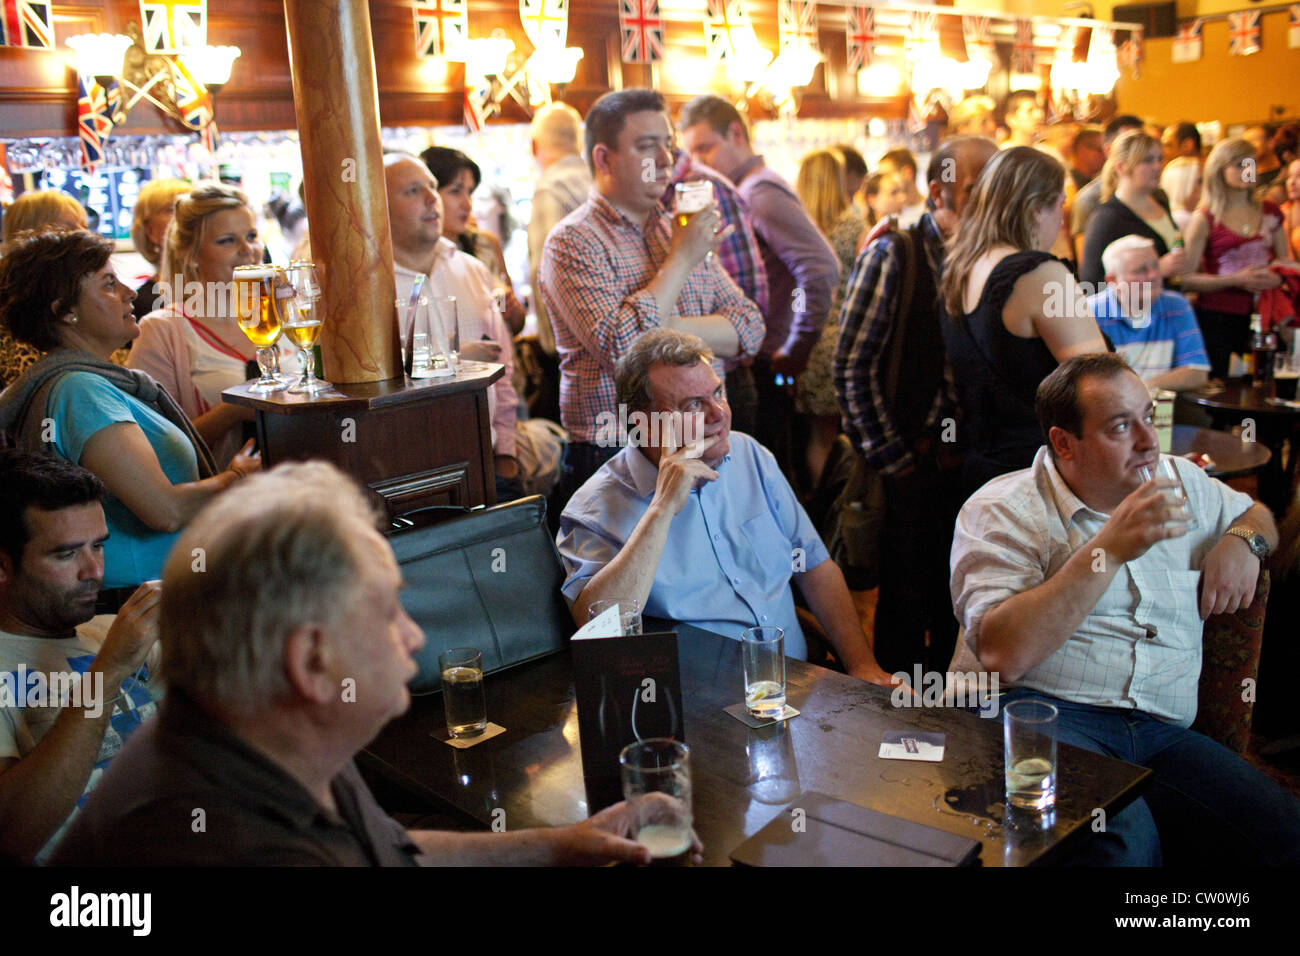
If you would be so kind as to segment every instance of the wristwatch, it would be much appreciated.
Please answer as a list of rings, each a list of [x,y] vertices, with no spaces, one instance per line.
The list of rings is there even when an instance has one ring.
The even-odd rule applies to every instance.
[[[1268,556],[1270,552],[1270,547],[1264,536],[1253,530],[1242,527],[1230,527],[1225,534],[1237,536],[1246,542],[1253,554],[1263,562]]]

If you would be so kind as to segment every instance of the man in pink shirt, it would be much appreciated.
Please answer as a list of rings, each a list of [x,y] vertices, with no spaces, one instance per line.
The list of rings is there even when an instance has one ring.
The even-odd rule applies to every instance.
[[[505,372],[488,391],[498,503],[523,496],[515,454],[516,438],[517,393],[511,383],[514,343],[492,296],[493,279],[486,267],[442,236],[443,211],[437,181],[418,157],[390,152],[384,158],[396,287],[399,301],[407,301],[417,275],[428,275],[427,294],[456,296],[462,358],[504,364]]]

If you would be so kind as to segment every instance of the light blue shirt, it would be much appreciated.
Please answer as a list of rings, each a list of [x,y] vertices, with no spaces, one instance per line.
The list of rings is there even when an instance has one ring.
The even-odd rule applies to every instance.
[[[744,628],[771,624],[784,628],[786,656],[807,659],[806,641],[798,622],[790,583],[793,573],[815,569],[830,556],[771,453],[748,435],[730,432],[730,454],[716,467],[720,478],[692,491],[684,508],[673,518],[644,613],[690,624],[739,640]],[[626,446],[575,493],[561,517],[557,545],[567,567],[564,595],[571,605],[589,581],[618,554],[653,499],[659,470],[637,449]]]
[[[1109,336],[1117,351],[1144,382],[1178,368],[1186,367],[1208,371],[1211,366],[1193,309],[1182,295],[1165,289],[1152,303],[1151,314],[1145,322],[1124,316],[1113,286],[1087,299],[1091,312],[1102,332]]]
[[[85,445],[96,432],[113,424],[127,422],[138,425],[145,434],[164,474],[175,485],[199,480],[196,451],[183,431],[144,403],[122,391],[100,375],[89,372],[71,372],[60,377],[50,390],[45,413],[54,421],[54,449],[61,457],[80,465]],[[105,574],[103,588],[127,587],[161,577],[163,564],[179,532],[159,532],[148,527],[124,504],[109,492],[102,502],[110,536],[104,546]]]

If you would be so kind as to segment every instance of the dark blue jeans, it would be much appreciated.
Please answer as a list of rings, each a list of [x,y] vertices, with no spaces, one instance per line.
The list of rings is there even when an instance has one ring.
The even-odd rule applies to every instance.
[[[1004,693],[1001,705],[1029,696],[1045,700],[1059,708],[1058,741],[1152,769],[1154,775],[1142,797],[1107,821],[1106,833],[1096,833],[1074,862],[1095,865],[1223,864],[1234,865],[1300,865],[1300,800],[1226,748],[1203,735],[1142,713],[1074,703],[1034,691],[1018,689]]]

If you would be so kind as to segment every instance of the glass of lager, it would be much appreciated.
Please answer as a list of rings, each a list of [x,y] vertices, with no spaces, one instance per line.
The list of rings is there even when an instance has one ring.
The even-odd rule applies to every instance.
[[[715,202],[712,184],[705,179],[678,183],[675,187],[676,198],[675,217],[678,227],[685,227],[695,215],[709,208]],[[714,253],[708,252],[706,259],[712,259]]]
[[[1058,709],[1046,701],[1030,698],[1011,702],[1003,708],[1005,790],[1007,806],[1022,810],[1046,811],[1054,808],[1056,793],[1057,747],[1056,735]]]
[[[315,360],[314,348],[319,337],[322,325],[322,315],[318,307],[321,291],[313,263],[299,260],[289,263],[288,274],[295,293],[292,314],[284,325],[284,331],[292,343],[301,351],[301,379],[289,391],[296,394],[305,394],[312,397],[331,384],[315,378],[314,370]]]
[[[438,655],[442,685],[444,708],[449,734],[453,737],[474,737],[482,733],[487,725],[481,652],[474,648],[452,648]]]
[[[693,845],[689,750],[685,744],[668,738],[648,738],[626,746],[619,757],[623,794],[633,812],[632,837],[648,849],[653,857],[652,865],[688,865]]]
[[[257,349],[256,355],[261,377],[249,387],[250,391],[265,393],[284,389],[287,385],[273,374],[278,364],[274,347],[281,334],[284,319],[293,307],[293,289],[282,267],[261,264],[246,266],[239,266],[234,269],[234,293],[236,317],[240,328]]]

